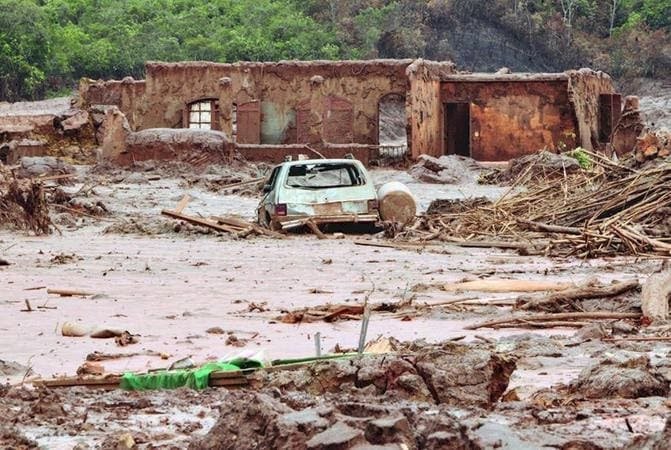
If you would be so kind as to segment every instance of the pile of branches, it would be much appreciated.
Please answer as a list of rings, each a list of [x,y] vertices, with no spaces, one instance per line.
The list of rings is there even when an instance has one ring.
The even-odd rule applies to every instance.
[[[554,256],[602,257],[617,254],[640,255],[671,255],[671,161],[658,159],[638,168],[633,160],[615,162],[601,155],[588,152],[592,162],[590,169],[551,178],[535,176],[532,165],[515,180],[509,191],[497,201],[484,204],[480,203],[466,210],[442,211],[438,214],[428,214],[418,218],[417,222],[395,239],[415,241],[438,240],[463,243],[483,241],[513,244],[509,248],[532,248],[543,254]]]
[[[29,179],[17,179],[10,170],[0,164],[0,227],[30,231],[38,235],[51,233],[51,221],[49,214],[48,205],[42,183]]]

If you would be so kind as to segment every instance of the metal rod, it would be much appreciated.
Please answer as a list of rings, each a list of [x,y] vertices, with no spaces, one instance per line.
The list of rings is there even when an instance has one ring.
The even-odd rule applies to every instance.
[[[316,352],[316,356],[319,357],[321,356],[321,336],[320,332],[316,332],[314,336],[315,348]]]
[[[359,341],[358,350],[358,354],[362,354],[365,346],[366,340],[367,331],[370,317],[370,307],[366,306],[363,314]]]

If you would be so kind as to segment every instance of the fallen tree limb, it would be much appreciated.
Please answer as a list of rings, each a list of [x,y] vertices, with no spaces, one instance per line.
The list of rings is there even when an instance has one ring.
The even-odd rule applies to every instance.
[[[318,239],[323,240],[328,238],[318,227],[312,220],[306,220],[305,225],[316,235]]]
[[[636,337],[614,338],[603,338],[602,341],[607,342],[653,342],[657,341],[666,342],[671,341],[671,336],[655,336],[653,337]]]
[[[265,177],[259,177],[253,179],[230,184],[222,187],[221,190],[227,190],[252,184],[259,183],[265,180]]]
[[[64,297],[75,296],[81,296],[86,297],[96,295],[90,292],[74,290],[56,289],[47,289],[47,294],[59,295]]]
[[[224,217],[220,216],[215,216],[212,218],[220,224],[236,227],[246,230],[247,229],[252,228],[253,232],[257,234],[282,239],[287,238],[284,234],[273,231],[265,228],[255,223],[251,222],[235,217],[228,216]]]
[[[443,290],[448,292],[461,291],[498,292],[525,292],[548,291],[563,291],[573,286],[572,284],[564,283],[541,281],[515,280],[503,279],[497,280],[479,280],[457,283],[451,283],[443,285]]]
[[[548,308],[555,308],[569,302],[574,301],[589,299],[613,297],[624,293],[639,287],[638,279],[633,281],[621,282],[603,286],[591,286],[591,285],[565,290],[555,293],[543,298],[534,298],[526,296],[520,296],[517,301],[516,305],[516,309],[527,310],[542,310]]]
[[[572,234],[578,235],[582,234],[582,229],[575,227],[570,227],[564,226],[550,225],[538,222],[522,219],[518,219],[517,223],[522,225],[526,228],[535,231],[540,231],[553,233]]]
[[[522,316],[516,316],[485,322],[478,324],[465,327],[466,330],[475,330],[481,328],[496,328],[500,325],[504,324],[508,324],[549,321],[558,321],[588,319],[602,320],[623,319],[640,319],[643,315],[639,313],[596,312],[572,312],[568,313],[542,314]]]
[[[403,250],[407,250],[420,251],[426,249],[431,246],[435,246],[435,244],[416,244],[404,243],[382,242],[353,241],[355,245],[376,247],[387,248],[391,248]]]
[[[237,227],[233,227],[225,225],[221,225],[213,221],[196,217],[190,216],[184,214],[169,210],[162,210],[161,214],[172,218],[182,220],[188,223],[201,226],[212,229],[217,231],[231,233],[237,233],[244,230],[243,228]]]

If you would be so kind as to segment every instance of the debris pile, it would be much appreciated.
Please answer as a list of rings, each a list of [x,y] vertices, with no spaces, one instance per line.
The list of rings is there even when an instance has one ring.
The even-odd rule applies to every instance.
[[[0,226],[16,229],[31,231],[38,235],[51,233],[51,221],[44,191],[41,183],[30,179],[18,180],[9,169],[0,164]]]
[[[496,168],[482,174],[479,181],[484,184],[505,184],[510,183],[518,179],[524,175],[532,179],[540,178],[545,179],[560,177],[580,171],[581,167],[580,162],[574,157],[567,154],[557,154],[546,151],[539,152],[514,159],[509,162],[505,169],[500,169]]]
[[[587,398],[608,398],[612,397],[631,398],[658,396],[666,397],[669,393],[669,383],[657,370],[651,367],[649,357],[644,354],[623,351],[607,354],[600,360],[583,370],[578,379],[571,385],[571,390]]]
[[[642,134],[636,141],[634,152],[636,160],[641,163],[656,158],[668,158],[671,154],[671,132],[658,130],[656,131],[648,131]]]
[[[427,155],[420,155],[418,159],[418,163],[409,169],[409,174],[414,178],[420,181],[428,183],[449,184],[476,183],[479,175],[483,168],[478,162],[470,158],[458,155],[445,155],[437,158]]]
[[[571,174],[557,168],[562,175],[538,178],[534,163],[528,166],[514,182],[508,193],[491,205],[482,204],[458,213],[426,214],[396,239],[419,241],[434,239],[457,243],[482,242],[482,246],[497,247],[502,242],[526,252],[556,256],[600,257],[618,254],[641,255],[671,255],[671,245],[667,237],[671,234],[671,162],[659,159],[641,168],[635,168],[633,159],[617,163],[597,154],[584,151],[590,158],[592,169],[577,171]],[[515,192],[515,186],[525,186],[526,190]]]

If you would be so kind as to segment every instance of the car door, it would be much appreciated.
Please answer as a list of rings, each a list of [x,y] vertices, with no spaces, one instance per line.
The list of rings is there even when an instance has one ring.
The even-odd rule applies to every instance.
[[[261,200],[257,209],[257,220],[259,224],[266,226],[270,226],[270,214],[273,209],[272,207],[273,203],[277,197],[276,190],[278,185],[277,181],[282,165],[275,167],[271,173],[267,183],[263,186],[265,190],[267,185],[269,188]]]

